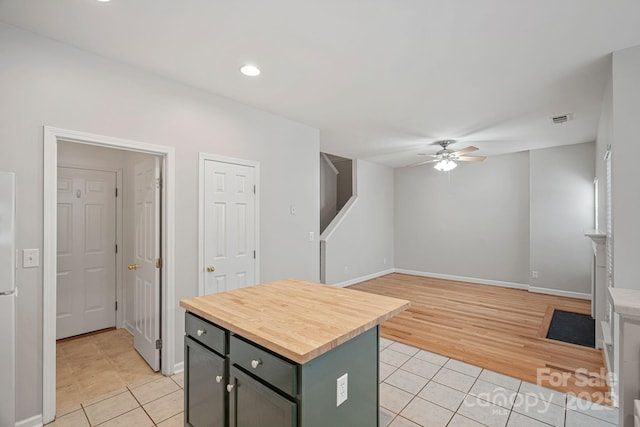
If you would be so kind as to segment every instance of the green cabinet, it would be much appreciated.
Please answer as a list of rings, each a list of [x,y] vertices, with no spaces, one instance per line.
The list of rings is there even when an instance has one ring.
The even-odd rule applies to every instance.
[[[227,397],[225,376],[226,362],[225,358],[187,336],[185,340],[185,363],[188,368],[185,371],[185,426],[196,427],[226,427],[226,418]]]
[[[298,364],[225,329],[187,312],[186,316],[185,357],[185,425],[192,427],[212,426],[229,427],[320,427],[333,426],[348,427],[378,427],[378,326],[369,330],[303,364]],[[336,380],[348,373],[348,399],[338,405]]]
[[[256,379],[245,373],[240,369],[234,366],[230,367],[230,427],[297,427],[297,406],[295,402],[284,397]]]

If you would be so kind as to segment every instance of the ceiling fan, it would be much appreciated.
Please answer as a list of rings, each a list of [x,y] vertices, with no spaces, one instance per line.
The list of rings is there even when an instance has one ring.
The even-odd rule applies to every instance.
[[[457,161],[467,161],[478,162],[486,160],[486,156],[468,156],[466,154],[479,150],[475,146],[470,146],[457,151],[453,151],[447,147],[457,141],[454,140],[443,140],[434,142],[443,148],[435,154],[417,153],[420,155],[431,157],[430,159],[413,164],[410,166],[416,166],[429,163],[436,163],[434,168],[440,171],[449,171],[454,169],[457,165]]]

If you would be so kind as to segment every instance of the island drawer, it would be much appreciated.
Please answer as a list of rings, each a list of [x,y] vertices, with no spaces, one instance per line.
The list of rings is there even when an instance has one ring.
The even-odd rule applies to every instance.
[[[273,354],[255,345],[244,340],[236,335],[232,335],[230,339],[230,359],[232,363],[244,369],[245,371],[262,379],[266,382],[291,396],[295,397],[297,393],[297,365]]]
[[[217,352],[222,355],[226,355],[225,340],[225,331],[209,322],[197,316],[187,312],[185,319],[185,328],[186,334],[195,340]]]

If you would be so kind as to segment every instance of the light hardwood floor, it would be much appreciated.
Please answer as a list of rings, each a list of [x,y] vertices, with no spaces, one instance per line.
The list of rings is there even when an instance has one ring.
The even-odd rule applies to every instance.
[[[586,347],[550,340],[545,337],[553,308],[586,314],[590,313],[590,301],[533,293],[522,290],[436,279],[394,273],[350,286],[351,289],[411,300],[411,308],[381,325],[381,336],[527,381],[577,395],[599,403],[610,404],[602,351]],[[548,374],[539,376],[539,368]]]

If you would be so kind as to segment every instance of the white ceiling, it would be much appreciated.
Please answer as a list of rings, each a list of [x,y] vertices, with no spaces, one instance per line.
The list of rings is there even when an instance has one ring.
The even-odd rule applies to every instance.
[[[594,141],[608,68],[609,52],[640,44],[640,0],[229,0],[112,0],[109,4],[88,0],[0,0],[0,20],[185,83],[320,128],[322,150],[346,157],[363,158],[397,167],[419,161],[418,152],[434,153],[439,147],[429,145],[440,138],[459,139],[454,150],[472,144],[480,148],[478,156]],[[263,69],[259,78],[250,79],[237,72],[240,66],[249,61]],[[562,125],[552,125],[550,116],[573,112],[574,120]]]

